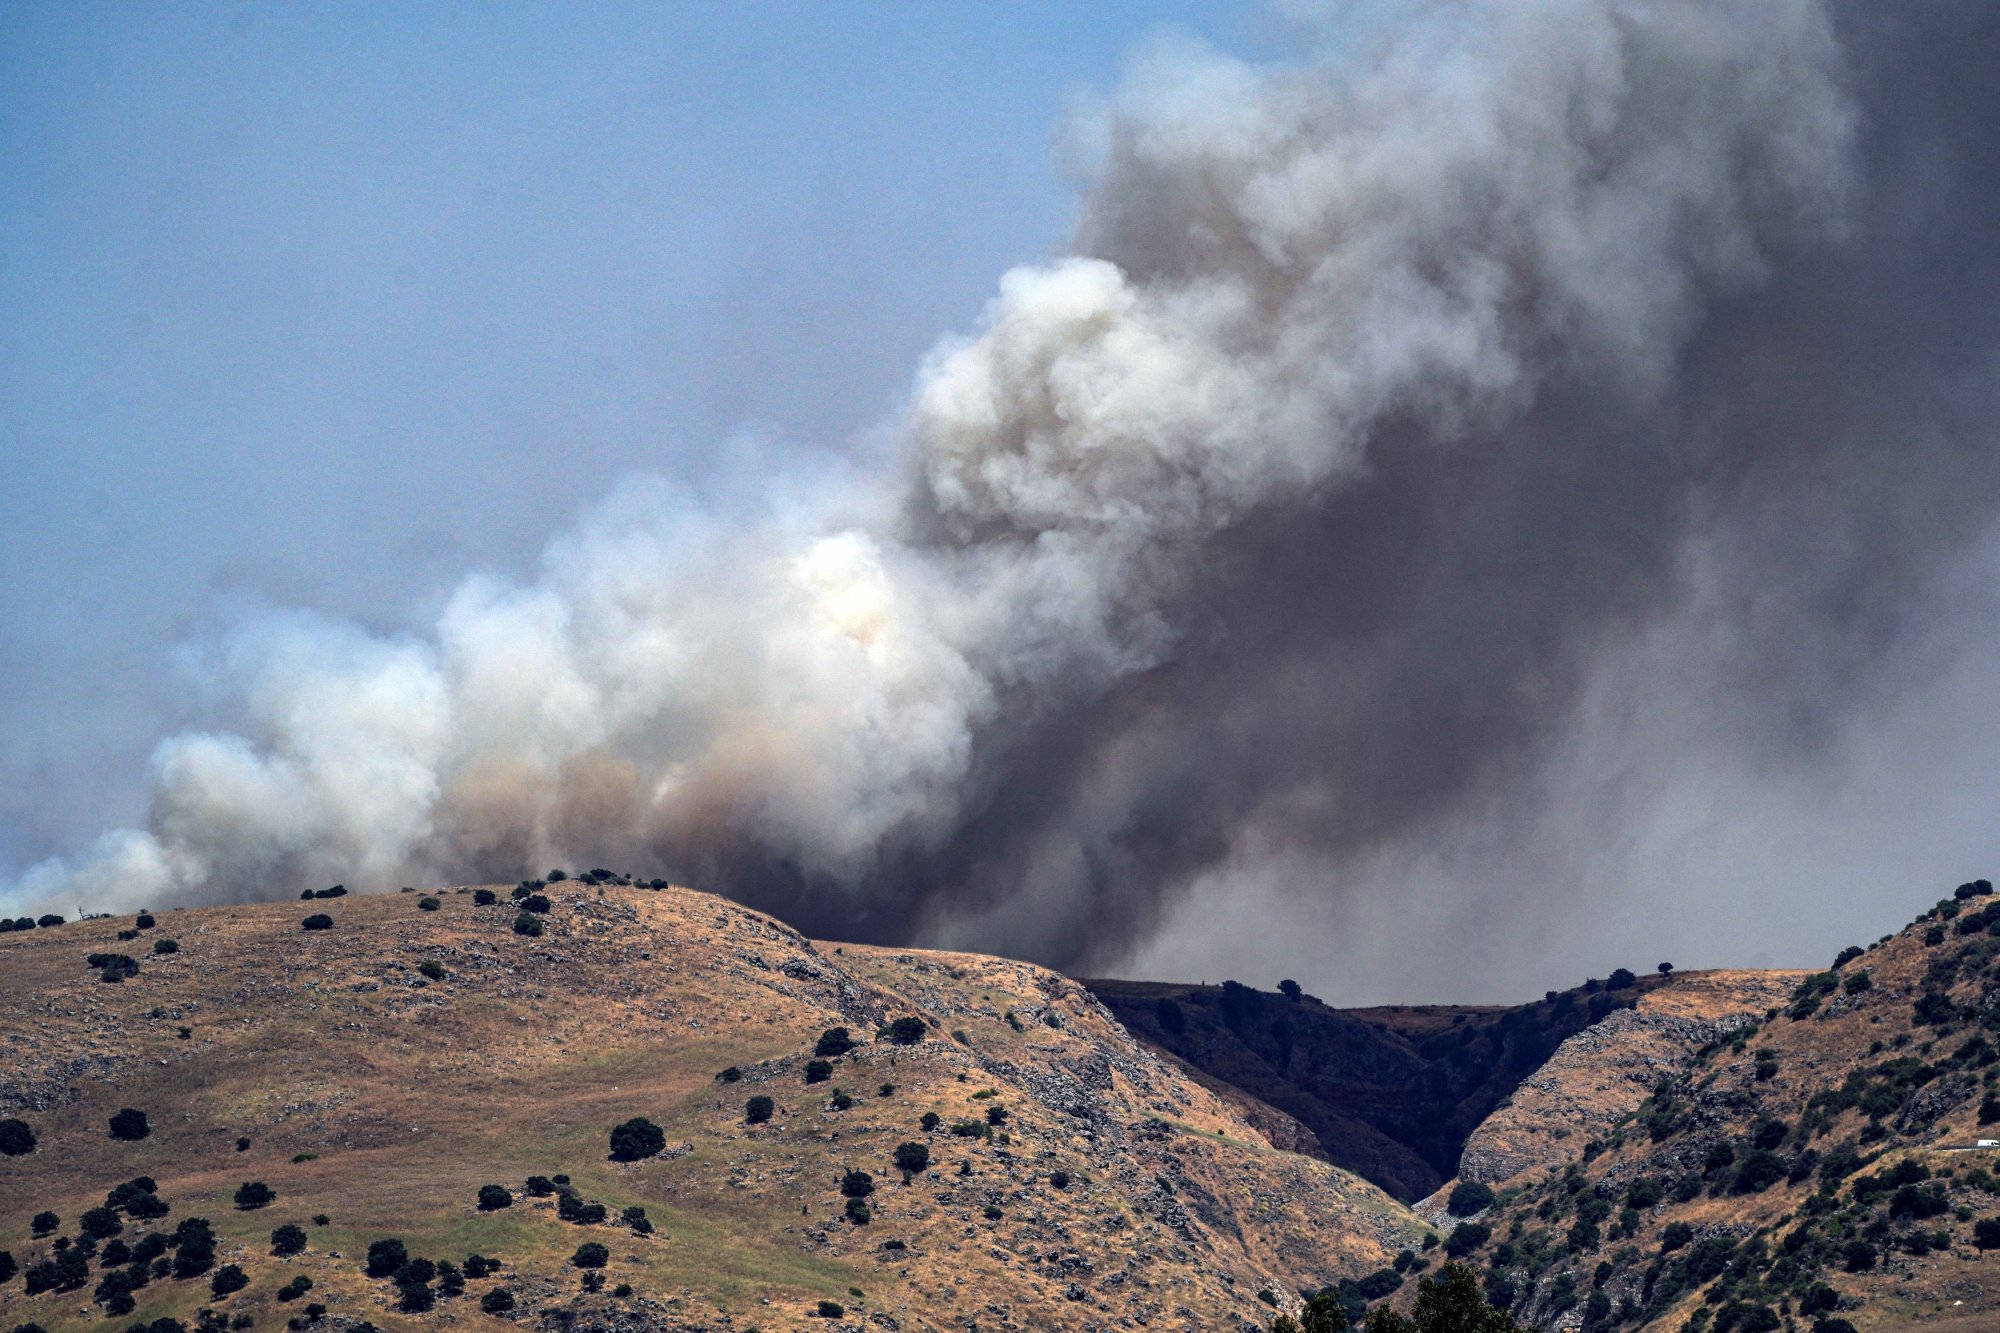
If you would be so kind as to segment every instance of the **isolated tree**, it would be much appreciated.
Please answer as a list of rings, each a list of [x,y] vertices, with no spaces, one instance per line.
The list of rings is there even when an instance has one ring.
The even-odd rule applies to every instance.
[[[31,1234],[36,1237],[42,1237],[53,1233],[61,1226],[61,1218],[52,1211],[43,1211],[34,1215],[31,1220]]]
[[[846,1054],[856,1046],[847,1027],[833,1027],[824,1031],[817,1040],[814,1050],[815,1056],[837,1058]]]
[[[13,1157],[26,1155],[34,1151],[38,1141],[30,1126],[25,1121],[15,1118],[0,1120],[0,1155]]]
[[[654,1156],[665,1149],[665,1136],[661,1127],[642,1117],[635,1117],[613,1128],[610,1133],[610,1157],[616,1161],[635,1161]]]
[[[513,923],[513,929],[516,934],[529,937],[539,937],[543,932],[543,926],[539,917],[531,913],[524,911],[518,914]]]
[[[905,1046],[917,1044],[923,1040],[926,1030],[926,1025],[922,1019],[914,1016],[903,1016],[894,1020],[880,1029],[878,1036],[892,1044]]]
[[[1303,997],[1303,990],[1299,983],[1291,979],[1284,979],[1279,982],[1279,989],[1286,999],[1295,1003],[1301,1002]]]
[[[775,1109],[773,1099],[766,1095],[758,1095],[748,1098],[745,1107],[745,1119],[748,1124],[765,1124],[771,1119]]]
[[[512,1294],[505,1289],[496,1287],[485,1293],[481,1298],[480,1307],[484,1313],[496,1315],[505,1314],[513,1310],[516,1302]]]
[[[1663,962],[1658,964],[1656,969],[1659,975],[1663,977],[1670,976],[1674,969],[1674,965],[1669,962]]]
[[[333,928],[334,922],[330,916],[322,913],[317,913],[302,919],[302,928],[306,931],[323,931]]]
[[[579,1246],[571,1258],[570,1263],[580,1269],[601,1269],[608,1263],[609,1253],[607,1247],[597,1242],[587,1242]]]
[[[295,1224],[285,1224],[275,1229],[271,1234],[272,1254],[281,1257],[297,1254],[305,1250],[307,1243],[307,1235],[303,1228]]]
[[[920,1118],[920,1128],[927,1132],[933,1132],[938,1129],[942,1122],[941,1117],[935,1112],[927,1112]]]
[[[150,1123],[145,1112],[132,1108],[124,1108],[109,1118],[109,1133],[113,1139],[123,1141],[141,1141],[150,1135]]]
[[[236,1209],[247,1211],[263,1208],[276,1201],[277,1195],[273,1189],[263,1182],[244,1182],[234,1193],[233,1199]]]
[[[1634,974],[1628,969],[1621,967],[1611,971],[1606,983],[1607,987],[1611,989],[1626,989],[1635,985],[1637,980]]]
[[[906,1142],[898,1144],[894,1151],[893,1160],[897,1169],[907,1176],[926,1171],[931,1162],[931,1153],[927,1145],[915,1142]]]
[[[243,1289],[249,1285],[249,1279],[239,1265],[229,1264],[215,1271],[210,1282],[211,1290],[214,1296],[219,1298]]]
[[[513,1200],[510,1192],[503,1185],[489,1184],[479,1188],[477,1195],[477,1206],[482,1211],[494,1211],[511,1207]]]

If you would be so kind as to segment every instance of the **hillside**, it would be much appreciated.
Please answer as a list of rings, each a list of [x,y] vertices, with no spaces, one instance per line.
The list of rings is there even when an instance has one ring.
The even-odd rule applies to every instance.
[[[0,935],[0,997],[7,1023],[0,1117],[25,1122],[34,1150],[0,1158],[0,1244],[21,1271],[0,1282],[0,1328],[32,1322],[53,1333],[174,1317],[197,1328],[200,1311],[258,1328],[501,1329],[1232,1329],[1263,1322],[1300,1289],[1374,1271],[1427,1232],[1414,1215],[1372,1186],[1320,1161],[1279,1151],[1227,1104],[1136,1044],[1083,988],[1042,968],[970,955],[815,944],[773,920],[700,892],[569,882],[547,886],[541,935],[516,934],[514,905],[462,889],[165,912],[146,930],[130,916]],[[659,1151],[632,1162],[608,1161],[610,1128],[636,1116],[660,1127]],[[371,1245],[394,1238],[416,1259],[398,1282],[364,1272]],[[858,1046],[827,1057],[829,1077],[808,1083],[816,1045],[830,1028],[847,1028]],[[126,1107],[146,1114],[145,1138],[114,1138],[110,1121]],[[894,1160],[900,1143],[922,1144],[930,1163],[905,1181]],[[298,1226],[301,1253],[274,1255],[273,1232]],[[231,1264],[248,1278],[242,1291],[210,1294]],[[840,1190],[848,1170],[869,1172],[857,1205]],[[768,1124],[745,1123],[748,1100],[772,1100]]]
[[[1332,1009],[1309,995],[1274,995],[1229,981],[1217,987],[1094,979],[1084,983],[1131,1032],[1222,1096],[1250,1098],[1245,1115],[1302,1127],[1289,1145],[1354,1171],[1406,1202],[1423,1198],[1458,1171],[1461,1154],[1474,1130],[1550,1058],[1562,1042],[1662,986],[1661,977],[1649,975],[1613,989],[1597,982],[1520,1006],[1396,1006],[1349,1010]],[[1281,1113],[1258,1112],[1254,1102]],[[1280,1123],[1266,1133],[1284,1135]]]
[[[1499,1184],[1490,1208],[1477,1187],[1442,1191],[1419,1209],[1453,1228],[1445,1247],[1487,1268],[1488,1291],[1535,1325],[1557,1329],[1659,1328],[1701,1333],[1757,1333],[1778,1328],[1884,1330],[1918,1327],[1960,1333],[2000,1328],[2000,1153],[1972,1146],[2000,1126],[2000,906],[1981,881],[1869,949],[1849,949],[1824,973],[1720,973],[1681,977],[1572,1040],[1471,1138],[1467,1179]]]

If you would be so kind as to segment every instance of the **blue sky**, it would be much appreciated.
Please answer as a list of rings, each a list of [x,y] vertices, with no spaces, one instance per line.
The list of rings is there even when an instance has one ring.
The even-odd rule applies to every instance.
[[[0,10],[0,727],[0,877],[141,815],[147,750],[168,729],[205,713],[175,655],[260,605],[306,605],[386,630],[418,621],[467,570],[522,570],[561,523],[635,471],[698,483],[733,438],[751,435],[836,448],[884,416],[937,336],[972,323],[1003,268],[1060,247],[1075,205],[1054,153],[1066,105],[1112,82],[1131,47],[1165,26],[1187,29],[1228,48],[1255,42],[1259,19],[1236,3],[1061,3],[542,5],[9,5]]]

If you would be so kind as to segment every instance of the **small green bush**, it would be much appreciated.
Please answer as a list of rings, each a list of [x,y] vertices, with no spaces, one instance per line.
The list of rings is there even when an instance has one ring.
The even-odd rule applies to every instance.
[[[109,1131],[111,1139],[123,1141],[139,1141],[149,1137],[151,1130],[149,1120],[145,1112],[132,1108],[123,1108],[109,1119]]]
[[[441,963],[433,959],[427,959],[419,963],[418,970],[425,977],[434,981],[444,981],[448,975],[447,971]]]
[[[245,1211],[263,1208],[276,1201],[277,1195],[273,1189],[263,1182],[245,1182],[234,1192],[233,1201],[236,1208]]]
[[[637,1161],[657,1155],[665,1149],[665,1134],[659,1126],[642,1117],[635,1117],[613,1128],[610,1132],[610,1158],[615,1161]]]
[[[872,1220],[872,1210],[870,1205],[864,1198],[848,1198],[845,1203],[844,1212],[848,1220],[856,1225],[868,1225]]]
[[[175,939],[162,937],[155,940],[152,947],[153,953],[157,955],[171,955],[179,952],[180,946]]]
[[[32,1129],[25,1121],[15,1118],[0,1120],[0,1155],[13,1157],[27,1155],[35,1150],[38,1140]]]

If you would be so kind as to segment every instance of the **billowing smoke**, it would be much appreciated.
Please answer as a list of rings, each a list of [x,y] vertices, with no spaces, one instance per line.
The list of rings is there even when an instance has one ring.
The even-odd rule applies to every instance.
[[[1342,9],[1294,62],[1253,66],[1183,41],[1154,47],[1074,135],[1089,183],[1072,255],[1005,275],[976,335],[943,344],[921,370],[881,467],[796,487],[746,519],[635,482],[551,546],[533,583],[468,579],[427,636],[387,639],[302,614],[263,621],[216,652],[236,705],[230,727],[162,743],[146,829],[111,834],[80,863],[33,870],[21,893],[99,907],[274,896],[312,885],[512,879],[552,865],[612,865],[710,885],[827,934],[979,944],[1082,968],[1130,958],[1161,930],[1188,935],[1187,903],[1226,917],[1235,885],[1264,905],[1395,897],[1388,872],[1481,844],[1557,886],[1573,878],[1635,753],[1683,765],[1722,750],[1779,768],[1838,749],[1847,710],[1879,695],[1985,535],[2000,499],[1995,421],[1994,26],[1988,6],[1831,8],[1811,0],[1563,0]]]

